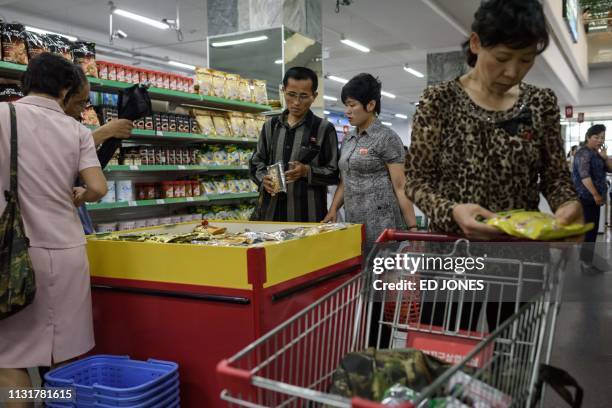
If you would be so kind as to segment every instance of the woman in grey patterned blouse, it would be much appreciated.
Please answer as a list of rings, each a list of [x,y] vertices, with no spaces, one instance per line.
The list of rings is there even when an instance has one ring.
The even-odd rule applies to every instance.
[[[341,181],[336,191],[333,202],[324,222],[335,221],[338,210],[344,205],[347,222],[365,224],[366,232],[366,252],[385,228],[401,229],[405,224],[410,229],[416,229],[416,221],[413,206],[404,193],[406,180],[404,172],[404,149],[400,137],[392,130],[381,123],[377,117],[380,112],[381,83],[370,74],[359,74],[353,78],[343,87],[341,97],[346,107],[345,112],[351,124],[355,127],[343,142],[339,162]]]

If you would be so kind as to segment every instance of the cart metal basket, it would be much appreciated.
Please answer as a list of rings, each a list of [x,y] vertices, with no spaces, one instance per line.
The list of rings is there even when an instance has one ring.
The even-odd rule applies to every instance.
[[[364,350],[370,346],[381,348],[416,348],[454,364],[419,393],[418,399],[405,407],[429,407],[433,398],[445,398],[449,407],[467,407],[459,401],[472,401],[471,406],[510,407],[531,406],[540,363],[549,363],[561,291],[561,272],[567,262],[562,250],[547,248],[544,254],[517,259],[506,256],[485,258],[488,271],[469,271],[459,274],[434,267],[388,274],[387,283],[431,281],[455,285],[460,281],[479,280],[483,286],[476,296],[472,290],[439,291],[401,290],[380,292],[373,297],[371,289],[377,276],[370,271],[374,257],[390,257],[397,254],[419,257],[442,256],[446,259],[455,259],[478,252],[477,244],[447,236],[386,230],[371,253],[364,272],[350,280],[230,358],[219,363],[217,371],[224,390],[221,396],[230,406],[253,407],[383,407],[382,403],[355,397],[347,398],[329,393],[331,378],[340,361],[347,353]],[[371,325],[378,325],[377,336],[371,338]],[[502,249],[501,252],[517,255],[516,251]]]

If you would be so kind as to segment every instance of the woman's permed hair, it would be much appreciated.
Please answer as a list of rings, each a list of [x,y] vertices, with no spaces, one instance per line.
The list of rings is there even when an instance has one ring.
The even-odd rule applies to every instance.
[[[73,63],[61,56],[49,53],[42,53],[30,61],[27,68],[22,77],[22,84],[23,94],[27,95],[33,92],[49,95],[56,98],[59,97],[62,90],[66,90],[70,93],[74,93],[76,89],[80,89],[81,85],[81,81]]]
[[[538,54],[542,53],[549,45],[550,40],[543,8],[539,0],[486,0],[480,6],[474,16],[471,30],[478,35],[482,47],[489,48],[499,45],[503,45],[515,49],[521,49],[536,45]],[[471,52],[469,40],[463,44],[468,66],[474,67],[477,60],[477,55]]]
[[[366,108],[367,104],[371,101],[376,101],[375,111],[377,115],[381,113],[381,93],[382,85],[380,81],[369,73],[361,73],[352,78],[349,82],[344,85],[341,92],[341,100],[345,105],[347,99],[350,98],[357,100]]]

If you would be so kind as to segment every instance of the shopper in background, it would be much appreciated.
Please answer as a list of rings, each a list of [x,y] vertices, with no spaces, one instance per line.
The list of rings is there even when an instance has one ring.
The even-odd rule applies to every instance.
[[[327,186],[337,184],[338,180],[338,143],[335,128],[330,122],[313,114],[310,108],[317,96],[318,80],[316,73],[305,67],[293,67],[287,71],[283,79],[283,92],[287,108],[280,116],[268,119],[261,131],[257,148],[250,161],[250,177],[260,188],[259,202],[251,220],[259,221],[308,222],[318,222],[325,216],[327,209]],[[282,162],[286,170],[287,192],[275,193],[275,187],[271,177],[267,173],[267,166]]]
[[[607,192],[606,172],[612,172],[612,162],[608,159],[606,146],[604,146],[606,127],[600,123],[592,126],[587,130],[584,145],[576,152],[573,167],[573,181],[583,207],[585,222],[594,222],[595,228],[586,234],[585,239],[581,252],[582,269],[597,272],[601,271],[593,264],[594,244],[597,239],[600,217],[600,207],[605,204],[605,199]]]
[[[25,230],[30,242],[29,254],[35,271],[37,291],[34,302],[22,311],[0,322],[0,388],[24,388],[32,386],[25,367],[48,366],[79,356],[92,348],[94,344],[88,263],[83,232],[76,210],[83,202],[95,202],[106,194],[106,182],[98,161],[91,133],[87,128],[65,115],[63,108],[66,94],[80,85],[75,66],[62,57],[44,53],[30,61],[22,79],[24,97],[15,103],[18,135],[19,197]],[[9,190],[10,127],[8,103],[0,103],[0,191]],[[74,182],[80,175],[86,188],[74,190]],[[4,209],[6,203],[3,194],[0,198],[0,212]]]
[[[578,145],[573,145],[567,155],[567,160],[568,166],[571,173],[573,170],[573,165],[575,157],[575,155],[578,150]]]
[[[339,165],[341,173],[341,180],[335,194],[330,210],[323,222],[335,222],[338,210],[344,205],[347,222],[365,224],[366,232],[366,251],[370,248],[385,228],[400,229],[405,225],[410,230],[416,229],[416,220],[413,206],[404,191],[406,180],[404,172],[404,148],[400,137],[390,128],[382,124],[378,118],[381,110],[381,82],[369,74],[359,74],[350,80],[342,89],[341,98],[345,106],[345,113],[349,121],[354,128],[342,144]]]
[[[582,14],[582,19],[585,33],[589,34],[589,24],[592,17],[591,12],[590,14],[590,9],[589,7],[585,7]]]
[[[89,99],[90,87],[86,76],[80,66],[75,66],[79,79],[80,86],[70,90],[66,96],[64,102],[64,112],[78,121],[80,121],[82,112],[89,106]],[[111,138],[125,139],[130,137],[133,128],[133,124],[130,120],[124,119],[115,119],[91,131],[95,146],[99,146],[107,140]],[[83,226],[84,234],[93,234],[95,231],[93,224],[85,205],[83,205],[78,208],[79,217]]]
[[[582,209],[573,186],[565,159],[560,131],[560,114],[556,96],[550,89],[541,89],[521,81],[533,66],[536,57],[546,49],[549,39],[542,5],[536,0],[490,0],[482,3],[475,16],[469,41],[464,44],[470,71],[461,77],[427,88],[420,101],[413,120],[412,140],[407,157],[407,194],[430,219],[431,229],[437,232],[463,234],[471,239],[486,240],[505,237],[498,230],[481,222],[481,218],[487,219],[495,216],[495,212],[517,209],[538,210],[541,191],[561,224],[582,222]]]

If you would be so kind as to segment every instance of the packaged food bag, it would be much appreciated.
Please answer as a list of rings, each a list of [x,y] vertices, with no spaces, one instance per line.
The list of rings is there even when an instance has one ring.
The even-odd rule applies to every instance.
[[[230,112],[229,115],[232,133],[236,137],[242,137],[246,135],[246,127],[245,123],[244,114],[240,112]]]
[[[583,224],[559,225],[552,215],[534,211],[515,210],[511,211],[498,213],[498,217],[487,219],[486,224],[497,228],[507,234],[516,237],[544,241],[552,241],[583,234],[589,231],[594,227],[593,223]]]
[[[212,87],[212,95],[221,98],[226,98],[225,91],[226,73],[222,71],[213,70]]]
[[[87,76],[98,78],[98,71],[95,59],[96,54],[95,51],[95,43],[91,42],[84,42],[80,41],[72,44],[72,52],[75,64],[80,65],[83,70]]]
[[[224,114],[216,114],[212,116],[215,129],[216,136],[227,137],[232,136],[230,130],[227,118]]]
[[[264,80],[253,80],[253,102],[264,105],[267,105],[268,101],[267,88],[267,82]]]
[[[20,24],[11,24],[5,23],[1,25],[2,55],[2,59],[7,62],[26,65],[28,64],[28,56],[26,48],[26,34],[24,25]]]
[[[251,84],[250,80],[242,78],[239,82],[239,100],[247,102],[252,102],[253,97],[252,95]]]
[[[237,74],[226,74],[225,91],[225,97],[229,99],[235,100],[239,100],[239,88],[241,76]]]
[[[100,124],[98,116],[93,106],[88,106],[86,109],[81,112],[81,121],[84,125],[93,126],[100,126]]]
[[[48,47],[47,42],[44,35],[29,31],[25,31],[25,35],[28,57],[29,61],[30,60],[41,54],[49,51]]]
[[[216,135],[215,128],[211,115],[210,111],[198,110],[194,110],[193,113],[196,119],[200,132],[205,135],[214,136]]]
[[[207,68],[203,68],[199,67],[195,69],[196,77],[196,82],[198,86],[198,91],[200,95],[208,96],[212,95],[213,81],[213,70]]]
[[[267,175],[271,177],[274,187],[275,193],[283,192],[287,193],[287,185],[283,163],[282,162],[278,162],[272,165],[267,166]]]
[[[66,59],[72,62],[73,60],[71,49],[71,45],[70,41],[66,38],[60,35],[52,34],[48,34],[44,37],[47,43],[47,47],[50,52],[62,56]]]

